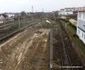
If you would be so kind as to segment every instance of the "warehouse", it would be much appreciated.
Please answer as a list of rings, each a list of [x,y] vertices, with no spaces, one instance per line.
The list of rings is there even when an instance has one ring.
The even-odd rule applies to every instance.
[[[77,23],[78,23],[77,30],[77,34],[78,36],[83,42],[85,45],[85,11],[80,11],[79,13],[78,11]]]

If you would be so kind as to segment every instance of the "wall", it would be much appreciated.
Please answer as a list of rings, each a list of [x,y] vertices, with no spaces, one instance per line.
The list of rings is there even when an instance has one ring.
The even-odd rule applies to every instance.
[[[83,42],[85,45],[85,14],[84,16],[85,13],[83,12],[79,12],[78,14],[77,21],[78,25],[77,30],[77,34],[79,37]]]
[[[72,12],[68,12],[62,11],[57,14],[59,15],[70,15],[74,13]]]

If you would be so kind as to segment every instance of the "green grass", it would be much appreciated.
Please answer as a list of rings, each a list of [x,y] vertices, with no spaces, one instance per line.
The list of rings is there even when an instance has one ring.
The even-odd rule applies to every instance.
[[[71,26],[71,25],[67,23],[66,26],[69,33],[71,37],[74,42],[78,47],[79,48],[81,49],[85,56],[85,46],[81,40],[77,37],[72,36],[75,35],[76,35],[76,29]]]

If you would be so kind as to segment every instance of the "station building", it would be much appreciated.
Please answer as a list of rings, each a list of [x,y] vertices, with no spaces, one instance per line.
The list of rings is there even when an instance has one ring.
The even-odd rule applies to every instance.
[[[80,11],[78,12],[77,21],[77,34],[80,39],[81,41],[82,39],[82,41],[85,45],[85,11]]]

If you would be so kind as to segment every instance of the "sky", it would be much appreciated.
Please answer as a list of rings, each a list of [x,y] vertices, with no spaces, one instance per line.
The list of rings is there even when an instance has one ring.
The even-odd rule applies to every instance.
[[[55,11],[63,8],[70,7],[80,7],[85,6],[85,0],[0,0],[0,13],[7,12],[19,12],[23,11],[28,12],[32,12],[32,5],[33,7],[33,11],[36,12],[42,12],[40,11],[48,12]]]

